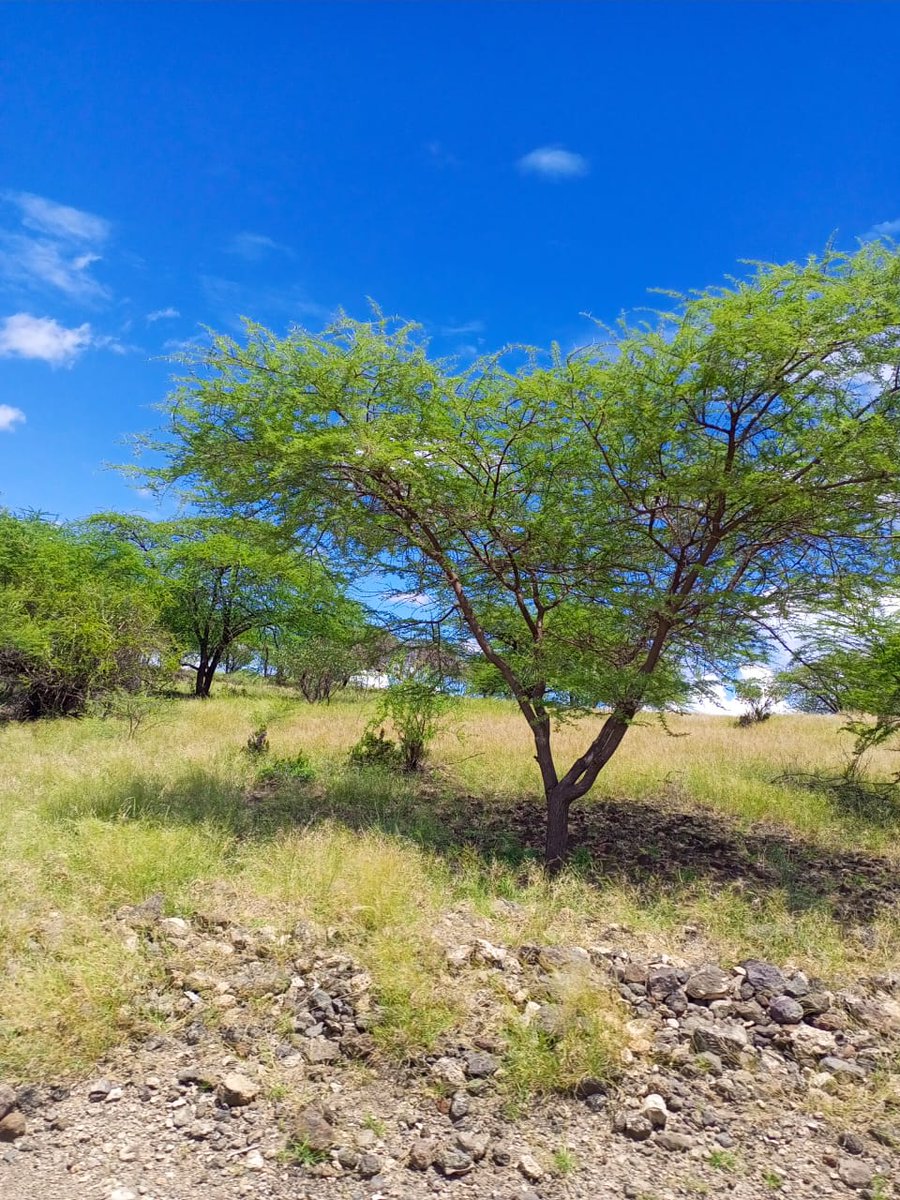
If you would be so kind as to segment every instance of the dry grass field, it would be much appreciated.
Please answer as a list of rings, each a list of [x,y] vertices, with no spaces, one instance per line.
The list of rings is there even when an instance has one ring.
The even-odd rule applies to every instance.
[[[160,966],[144,949],[124,944],[112,919],[117,909],[162,892],[169,914],[226,909],[234,919],[283,927],[305,916],[334,931],[373,973],[385,1013],[379,1036],[386,1052],[399,1055],[427,1045],[456,1022],[465,999],[441,988],[436,928],[449,914],[476,913],[500,939],[595,942],[611,924],[625,925],[655,950],[677,950],[686,932],[720,962],[755,953],[836,979],[899,965],[900,935],[896,885],[900,849],[898,812],[776,780],[792,772],[839,772],[850,745],[836,719],[783,716],[744,731],[726,717],[675,717],[664,728],[651,717],[635,727],[575,821],[572,868],[549,883],[534,860],[541,813],[527,733],[512,706],[492,701],[464,700],[437,744],[427,773],[415,778],[350,768],[346,757],[372,713],[364,699],[314,707],[265,687],[219,685],[213,700],[171,699],[131,738],[123,724],[87,718],[0,728],[0,1078],[49,1079],[86,1069],[112,1046],[159,1019],[142,1001]],[[250,731],[268,724],[272,755],[309,754],[314,780],[260,784],[244,746]],[[587,720],[559,731],[559,756],[574,754],[588,736]],[[898,765],[886,748],[869,765],[874,775],[888,776]]]

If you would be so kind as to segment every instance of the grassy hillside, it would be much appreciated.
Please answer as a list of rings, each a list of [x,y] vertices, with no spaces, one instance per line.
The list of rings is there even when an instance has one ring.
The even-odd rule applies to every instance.
[[[385,1011],[378,1035],[386,1054],[401,1055],[429,1044],[459,1020],[466,990],[449,994],[441,979],[442,944],[435,930],[471,912],[500,940],[595,943],[611,924],[626,925],[655,950],[675,952],[685,939],[722,961],[756,953],[834,978],[897,965],[900,940],[896,885],[900,819],[889,806],[775,782],[789,772],[839,771],[848,745],[836,719],[780,716],[755,729],[740,730],[726,717],[672,718],[668,732],[650,717],[633,730],[574,825],[576,849],[571,870],[549,884],[534,864],[541,814],[527,731],[513,708],[501,702],[466,700],[436,747],[429,772],[413,778],[349,768],[346,755],[371,715],[364,700],[314,708],[272,689],[220,687],[211,701],[171,700],[130,739],[122,722],[92,720],[46,722],[0,728],[0,1078],[48,1078],[83,1069],[131,1032],[165,1020],[143,1001],[161,967],[143,947],[123,941],[112,918],[118,908],[162,892],[168,913],[227,911],[234,920],[288,927],[303,915],[334,931],[371,970]],[[244,746],[251,729],[267,723],[274,756],[307,752],[316,774],[312,781],[261,782]],[[588,730],[571,724],[558,735],[561,758],[583,746]],[[883,749],[870,765],[884,776],[897,767],[892,752]]]

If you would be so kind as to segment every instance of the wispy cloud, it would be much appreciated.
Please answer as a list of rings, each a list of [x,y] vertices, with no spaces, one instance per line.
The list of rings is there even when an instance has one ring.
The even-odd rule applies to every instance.
[[[483,321],[479,320],[471,320],[463,323],[442,325],[438,330],[439,334],[443,336],[462,336],[483,333],[485,329],[485,325]]]
[[[6,192],[3,196],[19,207],[23,225],[32,230],[62,240],[101,244],[109,237],[113,226],[109,221],[94,214],[81,210],[26,192]]]
[[[147,323],[154,323],[161,320],[174,319],[180,316],[180,311],[173,307],[166,307],[166,308],[155,310],[147,314],[146,319]]]
[[[96,342],[89,323],[69,329],[52,318],[40,318],[24,312],[0,319],[0,357],[16,357],[41,360],[53,366],[71,365],[79,355]]]
[[[588,160],[583,156],[559,146],[544,146],[535,149],[518,160],[517,166],[522,173],[535,175],[552,180],[574,179],[587,175],[589,170]]]
[[[900,217],[895,219],[886,221],[876,224],[869,229],[863,236],[865,240],[873,240],[881,238],[895,238],[900,237]]]
[[[108,297],[108,289],[90,273],[90,268],[101,259],[100,250],[110,236],[112,225],[104,218],[28,193],[6,191],[0,194],[7,208],[16,209],[15,227],[0,228],[0,279],[17,286],[30,289],[59,291],[70,299],[87,301]]]
[[[16,425],[20,423],[24,423],[26,419],[24,412],[19,408],[5,404],[0,404],[0,432],[13,432]]]
[[[283,288],[257,287],[216,276],[201,276],[200,283],[207,303],[219,311],[223,320],[230,321],[233,327],[240,327],[240,318],[244,316],[259,317],[266,314],[284,317],[291,321],[300,322],[305,319],[326,320],[331,314],[329,308],[309,299],[298,285],[289,285]]]
[[[252,262],[259,261],[271,253],[292,254],[291,249],[268,236],[251,232],[241,232],[232,237],[226,247],[226,252]]]

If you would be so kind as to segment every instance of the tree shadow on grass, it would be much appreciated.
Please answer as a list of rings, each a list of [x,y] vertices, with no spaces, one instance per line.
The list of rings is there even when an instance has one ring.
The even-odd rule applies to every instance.
[[[151,774],[97,781],[88,797],[83,794],[53,801],[43,814],[58,821],[89,817],[112,821],[135,820],[171,825],[202,824],[216,827],[233,838],[260,841],[299,827],[331,821],[356,830],[376,831],[403,839],[453,862],[461,857],[515,870],[542,859],[543,809],[536,797],[510,803],[490,802],[454,791],[426,776],[411,777],[371,768],[338,770],[326,782],[260,785],[249,790],[197,765],[163,786]],[[819,907],[845,923],[867,922],[900,899],[900,875],[894,862],[875,854],[819,846],[784,828],[745,828],[705,808],[692,808],[663,799],[639,801],[605,799],[593,801],[571,815],[571,842],[574,869],[595,884],[624,883],[649,897],[685,895],[693,885],[738,888],[750,898],[780,892],[795,913]]]

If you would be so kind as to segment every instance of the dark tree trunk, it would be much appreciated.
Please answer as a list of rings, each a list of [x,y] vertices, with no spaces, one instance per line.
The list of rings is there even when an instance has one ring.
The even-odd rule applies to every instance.
[[[638,707],[627,706],[613,711],[606,719],[597,737],[585,753],[572,766],[562,779],[557,779],[550,752],[550,733],[549,720],[533,730],[545,790],[546,810],[545,866],[549,874],[558,874],[566,862],[569,849],[569,815],[571,804],[589,791],[600,772],[618,748]]]
[[[220,654],[215,654],[209,659],[201,657],[198,665],[195,684],[195,696],[202,698],[209,698],[211,687],[220,659]]]

